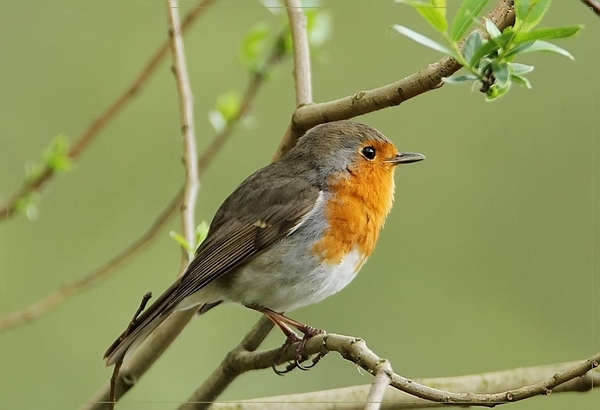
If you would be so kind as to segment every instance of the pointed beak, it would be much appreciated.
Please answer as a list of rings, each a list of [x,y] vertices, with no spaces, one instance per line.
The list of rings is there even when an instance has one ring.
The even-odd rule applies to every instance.
[[[386,162],[393,165],[406,164],[420,161],[426,158],[425,156],[419,153],[400,153],[395,156],[387,159],[386,158]]]

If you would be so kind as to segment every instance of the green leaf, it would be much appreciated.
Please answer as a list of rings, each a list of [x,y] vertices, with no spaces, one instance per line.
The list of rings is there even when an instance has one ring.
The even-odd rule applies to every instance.
[[[471,66],[476,66],[481,59],[499,50],[499,46],[493,41],[485,41],[480,48],[476,50],[469,62]]]
[[[15,209],[17,213],[21,214],[25,214],[29,220],[35,220],[39,215],[39,209],[37,203],[38,199],[38,195],[34,193],[30,193],[20,197],[15,204]]]
[[[421,0],[395,0],[396,3],[401,3],[406,4],[412,7],[434,28],[438,31],[444,33],[448,27],[448,23],[446,19],[446,0],[431,0],[427,1]]]
[[[221,133],[225,130],[227,126],[227,122],[223,116],[219,111],[215,110],[211,110],[210,112],[209,110],[208,117],[209,121],[213,128],[217,133]]]
[[[414,41],[434,50],[438,51],[456,58],[457,57],[454,52],[431,39],[408,28],[404,26],[396,24],[391,27],[399,33],[413,40]]]
[[[261,2],[265,8],[266,8],[272,13],[275,15],[283,14],[285,8],[282,3],[278,0],[261,0]]]
[[[533,71],[534,70],[534,66],[516,63],[508,63],[508,66],[510,71],[512,75],[520,75],[529,73]]]
[[[492,61],[492,68],[494,76],[496,81],[495,83],[499,88],[503,88],[507,87],[507,85],[510,79],[510,74],[507,63],[498,62],[496,61]]]
[[[43,155],[43,160],[47,167],[54,171],[63,171],[70,170],[72,166],[72,162],[69,156],[70,143],[65,135],[61,134],[53,139]]]
[[[464,57],[467,62],[470,62],[474,55],[476,51],[480,49],[483,44],[483,40],[482,35],[479,31],[473,31],[467,38],[464,45],[462,52]]]
[[[538,29],[527,32],[520,32],[516,33],[514,40],[514,45],[528,42],[528,41],[553,39],[566,38],[572,36],[581,30],[582,26],[566,26],[564,27],[550,28],[546,28]]]
[[[532,0],[515,0],[514,2],[516,17],[516,19],[522,21],[527,17],[529,10],[531,6]]]
[[[564,56],[574,61],[574,56],[566,50],[554,44],[544,41],[538,40],[528,47],[522,50],[521,53],[526,53],[540,51],[544,51],[556,53]]]
[[[505,87],[500,87],[496,84],[495,84],[490,88],[486,94],[486,101],[492,101],[500,97],[506,93],[510,87],[510,83],[509,81]]]
[[[263,55],[267,47],[267,44],[272,34],[271,29],[264,23],[260,23],[249,30],[246,34],[241,45],[239,55],[242,62],[246,67],[253,71],[258,70],[262,64]]]
[[[227,123],[234,119],[239,115],[239,111],[241,106],[241,99],[240,95],[236,92],[232,91],[232,92],[225,93],[218,96],[216,104],[216,109],[220,112]]]
[[[478,77],[474,75],[464,75],[448,77],[442,78],[442,81],[449,84],[456,84],[469,81],[474,81],[478,80]]]
[[[534,41],[530,41],[532,42],[522,43],[513,47],[505,54],[505,58],[509,59],[509,58],[518,54],[522,52],[530,47],[534,44]]]
[[[542,19],[549,8],[551,0],[516,0],[517,23],[519,31],[528,30],[536,26]]]
[[[198,224],[195,231],[196,237],[196,246],[198,247],[206,238],[208,234],[209,230],[209,226],[207,222],[203,220],[200,224]]]
[[[314,47],[318,47],[325,43],[330,38],[333,26],[330,13],[327,12],[320,8],[316,8],[312,9],[308,9],[304,12],[307,18],[307,32],[310,45]],[[315,51],[312,48],[311,51]]]
[[[514,74],[511,75],[511,80],[520,85],[524,86],[529,89],[533,88],[532,87],[530,81],[526,78],[522,76]]]
[[[190,245],[185,238],[181,235],[174,231],[169,231],[169,236],[177,242],[180,246],[186,250],[186,251],[191,252],[193,251],[190,246]]]
[[[475,17],[477,17],[489,0],[464,0],[458,10],[451,25],[450,38],[455,42],[459,41],[470,27]]]
[[[502,34],[500,30],[498,28],[490,19],[486,18],[485,19],[485,29],[492,39],[494,39],[498,37]]]

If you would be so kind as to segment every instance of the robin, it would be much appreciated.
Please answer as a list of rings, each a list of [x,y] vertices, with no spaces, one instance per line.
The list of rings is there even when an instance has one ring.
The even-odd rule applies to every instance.
[[[395,166],[424,160],[424,156],[417,153],[400,153],[388,138],[370,126],[348,121],[337,121],[316,126],[307,132],[291,150],[279,160],[257,171],[240,184],[218,209],[211,223],[207,237],[201,244],[187,270],[134,321],[128,330],[111,345],[104,356],[107,366],[120,362],[173,312],[186,309],[197,309],[200,314],[224,302],[235,302],[263,313],[277,325],[287,337],[281,351],[292,343],[306,340],[321,331],[284,316],[283,312],[318,302],[342,289],[351,282],[374,249],[379,233],[392,206],[394,191],[394,172]],[[305,334],[301,340],[291,328]]]

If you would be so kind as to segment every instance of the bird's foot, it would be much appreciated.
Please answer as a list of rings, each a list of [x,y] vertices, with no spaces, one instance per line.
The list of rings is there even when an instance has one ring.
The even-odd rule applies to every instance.
[[[314,336],[325,333],[324,331],[304,324],[288,317],[280,313],[267,308],[259,307],[251,307],[265,314],[275,324],[279,327],[286,337],[285,341],[273,359],[272,368],[275,373],[279,375],[283,375],[297,368],[301,370],[308,370],[314,367],[328,352],[321,352],[311,357],[303,356],[307,341]],[[293,360],[288,363],[286,367],[282,370],[276,369],[282,357],[289,348],[289,347],[297,343]],[[294,327],[303,334],[302,339],[292,330],[290,326]],[[302,364],[311,358],[311,363],[307,365]]]

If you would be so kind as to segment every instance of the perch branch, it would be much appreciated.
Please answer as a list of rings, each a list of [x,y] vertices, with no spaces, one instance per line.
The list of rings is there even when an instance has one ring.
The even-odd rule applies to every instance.
[[[481,394],[487,394],[516,389],[525,385],[531,385],[550,378],[554,375],[579,365],[579,361],[564,363],[463,376],[443,378],[415,379],[414,382],[452,392],[471,392]],[[289,410],[329,410],[339,403],[344,403],[344,410],[361,410],[372,385],[359,385],[349,387],[290,395],[266,397],[236,402],[216,403],[211,406],[211,410],[251,410],[268,409]],[[448,404],[436,403],[416,397],[388,386],[385,393],[385,398],[382,404],[386,410],[396,410],[447,407]],[[600,384],[600,372],[598,368],[584,376],[573,379],[555,388],[552,393],[575,392],[586,392]]]
[[[584,361],[579,362],[542,380],[530,385],[522,386],[497,393],[486,394],[474,393],[459,393],[446,391],[421,384],[403,377],[389,370],[390,386],[416,397],[438,403],[460,405],[476,405],[490,407],[506,403],[520,401],[538,395],[549,395],[555,387],[584,375],[598,366],[600,359],[600,352]],[[322,334],[309,339],[301,353],[307,357],[322,352],[337,352],[344,358],[359,366],[371,374],[376,374],[385,361],[367,347],[365,342],[359,338],[334,334]],[[247,371],[270,368],[273,360],[278,353],[279,349],[254,352],[238,351],[228,356],[229,360],[225,367],[230,373],[241,374]],[[187,403],[193,405],[179,409],[199,409],[204,408],[193,404],[205,402],[204,397],[198,397],[192,396]],[[296,352],[297,345],[291,345],[282,357],[281,362],[292,360]]]
[[[68,154],[69,159],[77,159],[95,138],[124,108],[141,90],[166,56],[169,49],[169,44],[166,40],[155,52],[139,74],[124,92],[98,117],[93,121],[72,146]],[[15,215],[15,211],[20,200],[31,193],[40,191],[54,175],[54,171],[50,167],[45,167],[38,177],[30,181],[25,182],[23,186],[15,193],[10,198],[0,209],[0,220],[6,219]],[[181,28],[184,33],[216,0],[201,0],[184,18]]]

